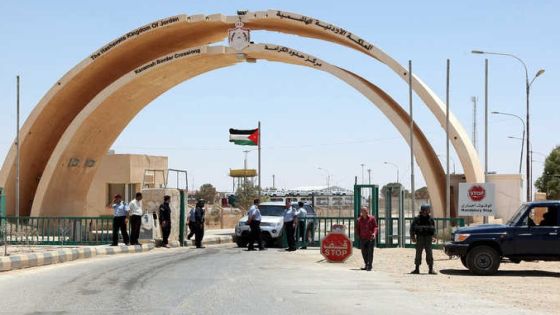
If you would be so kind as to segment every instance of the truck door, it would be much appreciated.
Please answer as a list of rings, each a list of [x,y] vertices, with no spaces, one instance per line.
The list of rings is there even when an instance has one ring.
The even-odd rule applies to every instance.
[[[522,218],[521,224],[516,228],[515,245],[516,255],[537,256],[541,256],[560,255],[560,239],[558,235],[560,231],[558,219],[558,205],[538,205],[530,208],[524,218]]]

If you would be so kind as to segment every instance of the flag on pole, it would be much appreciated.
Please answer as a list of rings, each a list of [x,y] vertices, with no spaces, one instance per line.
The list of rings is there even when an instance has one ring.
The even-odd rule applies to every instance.
[[[249,130],[241,130],[230,128],[229,131],[229,141],[235,144],[240,145],[250,145],[255,146],[259,144],[259,132],[258,128]]]

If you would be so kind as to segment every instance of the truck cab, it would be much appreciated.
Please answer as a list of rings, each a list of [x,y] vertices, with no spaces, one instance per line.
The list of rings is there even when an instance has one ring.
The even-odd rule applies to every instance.
[[[445,253],[450,256],[458,256],[465,267],[469,269],[473,274],[482,275],[490,275],[496,273],[502,261],[517,263],[524,261],[560,261],[560,201],[543,201],[541,202],[532,202],[523,204],[507,223],[502,225],[488,224],[470,227],[460,228],[453,233],[453,241],[444,245]]]

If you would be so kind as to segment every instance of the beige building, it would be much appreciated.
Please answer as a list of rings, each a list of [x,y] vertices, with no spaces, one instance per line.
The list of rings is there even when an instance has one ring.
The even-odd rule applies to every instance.
[[[126,202],[133,200],[136,192],[141,192],[143,188],[161,188],[165,186],[164,173],[167,177],[168,162],[168,158],[163,156],[156,156],[129,154],[115,154],[111,152],[102,158],[87,195],[87,212],[84,216],[89,216],[112,215],[112,210],[110,204],[115,194],[120,194]]]

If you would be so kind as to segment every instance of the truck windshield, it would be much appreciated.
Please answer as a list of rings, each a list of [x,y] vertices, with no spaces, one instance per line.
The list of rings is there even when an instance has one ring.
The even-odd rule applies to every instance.
[[[521,206],[514,215],[510,218],[506,224],[507,225],[511,226],[516,224],[520,219],[522,215],[524,215],[528,207],[528,205],[524,204],[525,205],[521,205]]]
[[[260,205],[259,208],[260,212],[262,216],[283,216],[284,214],[284,206],[261,205]]]

